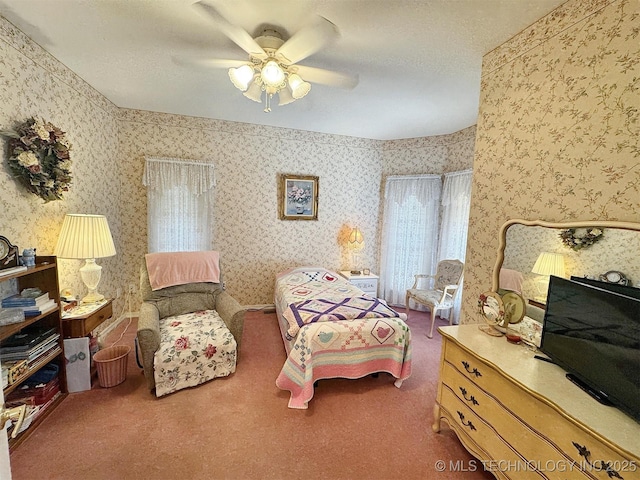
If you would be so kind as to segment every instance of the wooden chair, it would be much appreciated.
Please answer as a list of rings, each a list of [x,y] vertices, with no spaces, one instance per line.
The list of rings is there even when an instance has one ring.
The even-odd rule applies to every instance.
[[[429,307],[431,311],[431,327],[428,337],[432,339],[435,320],[438,311],[451,309],[454,305],[457,294],[463,278],[464,264],[458,260],[443,260],[438,263],[436,275],[416,274],[414,284],[406,293],[406,313],[408,319],[409,313],[409,303],[411,299],[416,303]],[[449,317],[451,325],[453,322],[453,311]]]

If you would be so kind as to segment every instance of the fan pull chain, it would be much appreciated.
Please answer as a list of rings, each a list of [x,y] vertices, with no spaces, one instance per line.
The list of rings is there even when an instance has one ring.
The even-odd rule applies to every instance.
[[[273,95],[269,93],[265,95],[265,107],[264,112],[267,113],[271,112],[271,99]]]

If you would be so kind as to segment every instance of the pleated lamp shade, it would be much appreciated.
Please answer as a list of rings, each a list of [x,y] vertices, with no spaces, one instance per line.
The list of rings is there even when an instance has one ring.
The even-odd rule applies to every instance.
[[[106,217],[102,215],[67,214],[64,219],[60,235],[54,252],[59,258],[74,259],[85,259],[85,265],[80,268],[81,278],[88,290],[88,294],[81,300],[85,303],[94,303],[103,300],[104,296],[97,292],[97,287],[100,281],[102,267],[96,264],[95,259],[113,256],[116,252],[112,237]]]
[[[560,277],[565,277],[565,263],[563,255],[557,253],[541,252],[532,270],[532,273],[543,275],[552,275]]]
[[[116,251],[108,223],[106,217],[102,215],[68,214],[65,217],[59,238],[56,246],[54,252],[59,258],[76,259],[91,259],[109,257],[115,255]]]

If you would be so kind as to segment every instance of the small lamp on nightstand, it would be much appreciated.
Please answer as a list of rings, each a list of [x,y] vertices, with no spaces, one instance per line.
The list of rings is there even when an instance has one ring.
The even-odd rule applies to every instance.
[[[556,253],[542,252],[539,256],[531,272],[540,275],[536,283],[538,291],[538,296],[535,297],[535,300],[541,303],[546,304],[549,279],[551,275],[561,277],[565,277],[565,266],[564,255]]]
[[[81,277],[88,290],[88,294],[81,300],[85,303],[93,303],[101,300],[105,297],[97,292],[97,287],[100,281],[102,267],[96,264],[95,259],[116,255],[115,247],[106,217],[101,215],[67,214],[64,219],[60,235],[54,252],[58,257],[68,259],[85,259],[85,265],[80,268]]]
[[[359,256],[360,252],[364,247],[364,241],[363,236],[361,232],[358,227],[354,227],[349,235],[348,244],[350,251],[351,249],[352,267],[351,274],[356,275],[362,273],[358,268]]]

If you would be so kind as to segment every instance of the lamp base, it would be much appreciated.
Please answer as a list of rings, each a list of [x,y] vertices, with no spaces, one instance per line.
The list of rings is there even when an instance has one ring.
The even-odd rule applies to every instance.
[[[96,264],[94,259],[86,259],[85,264],[80,270],[82,280],[88,290],[88,294],[82,299],[83,303],[94,303],[103,300],[105,297],[97,292],[97,287],[100,281],[102,267]]]
[[[103,300],[105,298],[104,295],[100,294],[96,292],[89,292],[86,296],[82,298],[82,303],[96,303]]]

